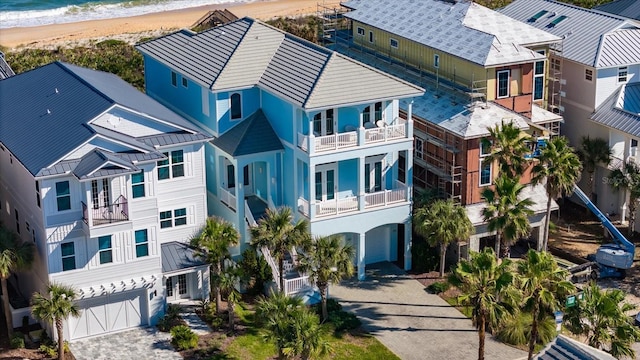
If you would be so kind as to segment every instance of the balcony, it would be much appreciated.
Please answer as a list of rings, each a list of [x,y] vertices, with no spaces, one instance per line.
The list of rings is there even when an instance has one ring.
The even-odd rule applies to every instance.
[[[111,204],[103,206],[89,206],[84,202],[82,202],[83,220],[87,225],[96,226],[115,223],[129,220],[128,208],[128,204],[127,200],[124,196],[120,196],[116,201]]]
[[[298,200],[298,211],[308,218],[319,218],[370,210],[401,203],[407,202],[409,198],[408,189],[406,185],[396,180],[395,188],[365,194],[361,196],[350,196],[337,199],[322,201],[317,201],[311,204],[301,196]],[[309,213],[313,206],[314,215]]]
[[[236,201],[237,199],[235,193],[235,188],[225,189],[221,187],[219,189],[219,195],[221,202],[228,206],[231,210],[236,211]]]
[[[298,132],[297,143],[299,148],[308,153],[323,153],[347,149],[372,144],[408,139],[410,134],[409,127],[413,125],[398,117],[392,124],[387,124],[382,121],[378,121],[376,126],[368,121],[365,127],[359,129],[349,125],[344,127],[345,132],[322,136],[310,136]]]

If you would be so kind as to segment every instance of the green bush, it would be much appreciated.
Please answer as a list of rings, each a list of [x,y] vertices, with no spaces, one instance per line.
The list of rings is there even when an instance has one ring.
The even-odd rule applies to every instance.
[[[342,310],[342,305],[336,300],[332,298],[328,298],[327,301],[327,312],[330,314],[334,312],[337,312]],[[315,311],[317,315],[322,316],[322,306],[321,301],[320,303],[314,304],[312,307],[314,311]]]
[[[351,330],[360,327],[361,322],[354,314],[343,311],[342,310],[329,313],[329,317],[328,321],[334,326],[336,332],[341,332],[347,330]]]
[[[23,348],[25,347],[25,343],[24,336],[21,332],[15,332],[12,336],[11,340],[10,341],[10,347],[13,349]]]
[[[447,282],[435,282],[431,284],[426,288],[432,293],[435,294],[439,294],[444,292],[450,288],[450,284]]]
[[[242,252],[242,258],[238,263],[242,276],[241,275],[242,281],[248,286],[247,293],[251,295],[257,295],[262,293],[266,282],[272,281],[272,273],[268,264],[264,258],[258,255],[256,249],[251,247]]]
[[[39,351],[49,357],[53,358],[57,358],[57,348],[55,344],[51,345],[52,344],[43,344],[39,346]]]
[[[425,239],[414,231],[411,250],[412,252],[412,270],[419,273],[434,271],[438,269],[439,265],[439,253],[437,248],[429,246]]]
[[[192,349],[196,347],[198,343],[198,336],[187,326],[183,325],[179,325],[172,328],[170,332],[172,337],[171,342],[179,351],[183,350]]]

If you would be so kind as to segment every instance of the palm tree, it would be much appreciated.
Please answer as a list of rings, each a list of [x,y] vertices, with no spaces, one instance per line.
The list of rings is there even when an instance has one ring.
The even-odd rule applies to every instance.
[[[471,252],[471,260],[462,260],[454,270],[450,277],[450,282],[461,290],[462,294],[458,298],[459,303],[472,307],[472,320],[479,332],[478,360],[484,360],[485,342],[485,334],[487,329],[497,329],[500,322],[513,313],[518,299],[518,291],[514,289],[511,261],[505,258],[499,265],[492,248],[486,248],[480,253]]]
[[[215,295],[216,313],[220,315],[221,296],[220,291],[220,277],[222,273],[224,265],[224,260],[230,258],[229,247],[235,246],[239,243],[240,237],[239,233],[231,223],[219,217],[209,217],[199,234],[191,239],[191,246],[196,249],[196,256],[202,258],[206,263],[210,264],[210,270],[212,274],[211,279]]]
[[[497,125],[493,128],[487,128],[490,134],[489,138],[484,138],[480,141],[482,146],[490,149],[490,154],[484,159],[492,163],[497,160],[501,174],[508,174],[513,177],[521,175],[528,166],[529,162],[526,157],[527,154],[531,153],[531,149],[527,145],[527,141],[531,140],[529,136],[524,133],[512,122],[507,123],[503,120],[500,125]]]
[[[535,184],[545,183],[547,195],[547,208],[544,229],[544,234],[542,246],[538,250],[547,250],[548,245],[550,216],[552,200],[557,198],[565,194],[570,194],[579,178],[582,170],[582,166],[579,159],[573,148],[568,145],[568,140],[564,137],[553,137],[542,150],[538,159],[539,161],[533,168],[533,177],[532,182]]]
[[[533,318],[530,312],[520,311],[513,316],[507,317],[495,333],[497,339],[508,344],[520,346],[528,344],[529,340],[532,336],[532,328]],[[546,344],[553,340],[557,335],[555,320],[553,316],[548,315],[538,320],[536,342]]]
[[[319,289],[321,297],[322,313],[322,321],[328,320],[327,301],[327,290],[330,283],[338,283],[342,278],[352,276],[354,272],[353,261],[355,251],[353,247],[349,245],[343,245],[341,239],[336,235],[325,237],[317,237],[306,251],[300,255],[298,269],[301,273],[306,273]]]
[[[530,198],[520,199],[521,192],[526,186],[519,183],[518,177],[510,177],[503,174],[494,181],[494,189],[486,188],[481,194],[487,203],[485,208],[482,211],[483,218],[488,224],[489,231],[496,231],[496,254],[500,253],[502,257],[508,257],[510,252],[510,246],[519,238],[527,235],[530,229],[529,224],[529,218],[533,213],[530,207],[534,204]]]
[[[255,246],[260,247],[264,246],[269,249],[272,255],[278,263],[280,277],[279,282],[280,291],[284,291],[284,263],[286,254],[296,247],[300,246],[309,241],[310,236],[308,230],[307,222],[303,220],[293,223],[293,217],[291,209],[287,207],[283,207],[276,210],[267,209],[265,216],[259,220],[258,225],[251,228],[252,242]]]
[[[323,332],[317,316],[304,306],[301,299],[297,297],[289,297],[282,293],[274,293],[268,298],[262,298],[258,300],[255,317],[262,323],[264,331],[263,336],[265,340],[275,343],[279,359],[301,355],[306,359],[312,355],[325,353],[330,350],[329,344],[323,339]]]
[[[34,293],[32,300],[32,312],[34,317],[47,322],[54,323],[57,331],[58,351],[58,360],[64,359],[64,347],[63,328],[64,322],[69,316],[80,317],[79,309],[75,302],[76,293],[74,289],[66,285],[51,283],[47,288],[48,297],[39,293]]]
[[[616,190],[624,189],[629,192],[629,216],[628,235],[631,236],[635,230],[635,215],[637,207],[637,203],[640,198],[640,167],[634,163],[628,161],[623,168],[612,171],[610,185]]]
[[[466,213],[465,209],[461,206],[456,204],[451,200],[438,200],[428,206],[420,208],[416,210],[413,221],[416,231],[427,239],[431,246],[440,246],[440,277],[444,277],[446,250],[448,245],[453,242],[467,239],[472,233],[474,228]]]
[[[539,323],[549,316],[550,312],[557,308],[560,308],[565,297],[575,291],[575,287],[571,282],[567,280],[569,273],[565,270],[559,267],[552,255],[547,252],[540,252],[530,249],[527,253],[524,259],[517,264],[518,276],[517,280],[518,288],[523,291],[525,308],[530,309],[532,318],[531,334],[529,340],[529,349],[528,360],[531,360],[533,356],[535,343],[538,338],[538,329]]]
[[[226,268],[220,276],[219,284],[221,291],[225,293],[227,298],[227,304],[229,319],[229,328],[232,333],[235,329],[235,306],[239,303],[241,299],[241,295],[235,287],[239,280],[240,276],[239,269],[234,266]]]
[[[592,200],[595,192],[594,185],[594,173],[598,164],[610,165],[612,153],[606,140],[599,138],[592,139],[588,136],[582,138],[581,143],[581,148],[578,153],[582,161],[584,170],[589,174],[588,182],[588,186]]]
[[[616,358],[629,357],[634,359],[636,355],[632,347],[633,342],[640,341],[640,330],[632,324],[632,319],[625,314],[636,307],[625,302],[625,293],[618,289],[603,290],[593,281],[591,284],[583,289],[583,299],[578,299],[575,306],[568,309],[564,318],[566,327],[574,334],[585,336],[590,346],[608,351]]]
[[[12,314],[10,309],[9,296],[7,284],[7,280],[13,272],[29,268],[33,262],[34,258],[35,246],[29,242],[23,242],[16,233],[0,226],[0,279],[3,298],[3,306],[7,330],[10,337],[13,331],[13,327]]]

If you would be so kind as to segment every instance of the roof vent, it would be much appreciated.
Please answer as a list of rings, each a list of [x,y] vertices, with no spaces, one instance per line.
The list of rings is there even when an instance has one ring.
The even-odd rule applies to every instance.
[[[58,88],[55,88],[55,93],[58,94],[59,92]]]
[[[552,22],[547,25],[547,28],[552,28],[554,27],[567,18],[567,16],[563,15],[560,16],[552,21]]]
[[[51,113],[50,109],[47,109],[47,115],[50,115]]]
[[[530,18],[529,17],[528,22],[535,22],[543,16],[549,12],[546,10],[541,10]]]

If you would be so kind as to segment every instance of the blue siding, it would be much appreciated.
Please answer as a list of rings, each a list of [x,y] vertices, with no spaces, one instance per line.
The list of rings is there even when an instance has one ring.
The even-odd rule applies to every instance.
[[[293,121],[292,117],[293,111],[293,106],[285,101],[278,98],[262,90],[262,108],[265,114],[270,121],[273,128],[280,138],[286,142],[290,143],[294,143],[292,127]]]
[[[267,188],[268,184],[267,173],[267,162],[257,162],[253,164],[253,168],[254,190],[255,194],[266,200],[268,191]],[[268,168],[272,169],[275,167],[270,163]]]
[[[360,125],[360,113],[358,109],[354,107],[347,108],[339,108],[338,111],[338,129],[337,127],[338,132],[345,132],[345,126],[352,126],[358,128]]]
[[[223,92],[217,93],[216,109],[217,111],[217,118],[220,135],[237,124],[245,118],[254,113],[260,106],[259,96],[260,92],[258,88],[253,88],[230,92]],[[231,120],[230,115],[230,106],[229,99],[231,95],[237,93],[241,94],[242,118],[234,120]]]
[[[357,177],[358,170],[357,159],[350,159],[352,160],[342,161],[338,163],[338,198],[341,198],[358,195],[358,175]]]
[[[289,148],[285,148],[284,157],[284,175],[282,179],[280,179],[283,183],[283,205],[288,206],[295,209],[297,204],[297,200],[295,197],[295,193],[293,190],[295,187],[294,176],[286,176],[293,173],[293,166],[295,159],[293,150]]]
[[[214,195],[217,195],[217,190],[216,167],[215,158],[216,160],[216,152],[214,147],[208,142],[205,147],[205,156],[206,178],[206,182],[207,190]]]

